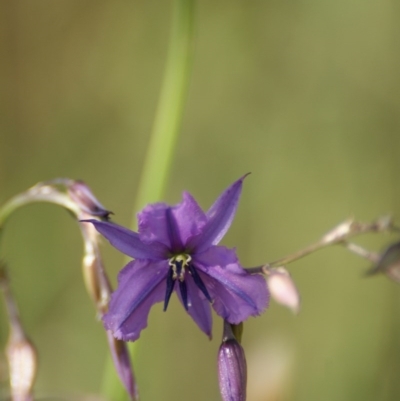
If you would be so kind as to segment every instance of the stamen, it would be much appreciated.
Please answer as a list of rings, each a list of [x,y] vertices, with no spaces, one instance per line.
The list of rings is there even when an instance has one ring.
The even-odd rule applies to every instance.
[[[169,259],[169,264],[174,272],[173,277],[174,280],[178,278],[179,278],[180,281],[184,281],[185,267],[188,267],[191,260],[191,256],[186,254],[179,254]]]
[[[177,279],[178,275],[178,270],[176,264],[173,264],[171,268],[172,274],[172,279],[175,280]]]
[[[183,281],[184,279],[184,275],[185,271],[183,265],[182,267],[183,263],[182,261],[176,261],[175,264],[177,273],[177,277],[175,278],[179,278],[180,281]]]
[[[188,310],[188,301],[187,290],[187,286],[185,281],[179,281],[179,286],[183,303],[186,310],[187,312]]]
[[[204,295],[209,302],[212,303],[214,302],[209,294],[207,289],[204,283],[196,269],[191,263],[188,268],[189,271],[192,276],[195,283],[200,290]]]
[[[179,278],[179,286],[183,303],[186,310],[188,310],[188,303],[187,286],[184,280],[185,278],[185,268],[190,266],[191,256],[187,254],[179,254],[169,259],[168,263],[170,267],[167,277],[165,298],[164,301],[164,311],[166,311],[171,296],[174,289],[175,281]]]
[[[168,273],[167,277],[166,286],[166,290],[164,302],[164,306],[163,310],[166,311],[168,306],[169,301],[173,291],[175,283],[174,275],[174,271],[173,268],[171,268]]]

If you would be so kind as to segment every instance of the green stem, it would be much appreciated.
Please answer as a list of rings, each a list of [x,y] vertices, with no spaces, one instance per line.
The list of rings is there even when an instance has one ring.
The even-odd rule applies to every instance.
[[[192,63],[194,30],[194,0],[175,0],[171,34],[164,78],[153,128],[151,135],[145,160],[134,210],[134,216],[131,228],[136,229],[136,212],[142,208],[146,203],[159,201],[165,191],[180,130],[185,102],[187,96]],[[115,401],[126,401],[128,397],[115,372],[111,357],[108,357],[104,373],[103,388],[103,394],[109,399]],[[128,344],[132,360],[134,361],[138,342]]]
[[[194,0],[175,0],[173,21],[165,74],[155,119],[141,178],[135,206],[135,213],[148,203],[159,201],[165,190],[182,121],[184,105],[187,97],[192,62],[194,23]]]

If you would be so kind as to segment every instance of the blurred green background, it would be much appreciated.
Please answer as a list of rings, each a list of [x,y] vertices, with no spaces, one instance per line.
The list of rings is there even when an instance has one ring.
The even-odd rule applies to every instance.
[[[190,90],[180,139],[165,199],[171,203],[179,201],[182,190],[189,190],[206,210],[223,188],[250,170],[235,222],[223,243],[236,249],[245,267],[274,260],[310,243],[340,221],[352,215],[366,221],[388,212],[400,216],[400,116],[399,4],[393,0],[334,1],[204,0],[196,2],[196,48]],[[172,1],[0,0],[0,202],[40,181],[56,177],[84,178],[105,206],[115,212],[114,221],[128,226],[157,103],[165,62],[172,7]],[[400,399],[400,288],[383,277],[362,279],[368,263],[337,247],[318,253],[289,266],[302,294],[302,311],[297,317],[273,303],[263,316],[245,323],[244,343],[249,365],[248,401],[392,401]],[[106,354],[106,340],[83,285],[80,268],[82,249],[79,231],[69,215],[53,205],[32,205],[10,218],[0,251],[10,265],[12,284],[26,329],[39,350],[40,368],[36,390],[37,396],[74,396],[99,393]],[[222,323],[215,317],[213,342],[209,342],[174,299],[166,314],[158,304],[151,311],[148,328],[142,333],[136,371],[142,400],[219,400],[216,361]],[[122,255],[104,243],[104,259],[113,282],[124,261]],[[378,251],[394,237],[364,237],[360,243]],[[0,308],[0,340],[2,349],[8,335],[3,306]],[[0,380],[5,389],[4,361],[1,357]]]

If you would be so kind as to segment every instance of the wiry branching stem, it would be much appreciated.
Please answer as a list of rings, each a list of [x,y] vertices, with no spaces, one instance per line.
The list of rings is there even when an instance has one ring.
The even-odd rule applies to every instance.
[[[369,251],[349,241],[352,238],[369,233],[396,232],[400,231],[398,227],[394,225],[393,219],[389,216],[383,216],[370,223],[357,222],[353,219],[349,219],[335,227],[324,235],[319,240],[303,249],[288,255],[272,262],[259,266],[246,269],[251,273],[258,273],[269,274],[269,268],[284,266],[300,259],[326,247],[334,245],[341,245],[352,252],[375,263],[379,260],[379,255]]]

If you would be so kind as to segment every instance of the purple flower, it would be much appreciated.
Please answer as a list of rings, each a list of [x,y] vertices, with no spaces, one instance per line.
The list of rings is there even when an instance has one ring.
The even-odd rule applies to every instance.
[[[118,339],[134,341],[139,337],[141,330],[147,326],[147,319],[151,306],[158,302],[164,301],[164,310],[166,310],[172,293],[176,292],[183,306],[202,331],[211,337],[212,318],[210,304],[218,314],[232,324],[237,324],[252,316],[258,315],[266,308],[268,301],[268,292],[264,278],[260,275],[251,275],[242,268],[238,261],[235,250],[217,245],[230,227],[236,211],[244,176],[225,190],[205,214],[190,193],[184,192],[182,202],[174,206],[159,203],[146,206],[138,215],[139,229],[137,233],[107,221],[89,220],[102,235],[118,250],[135,259],[127,264],[118,277],[119,284],[111,299],[108,313],[102,318],[106,329],[111,330]]]

